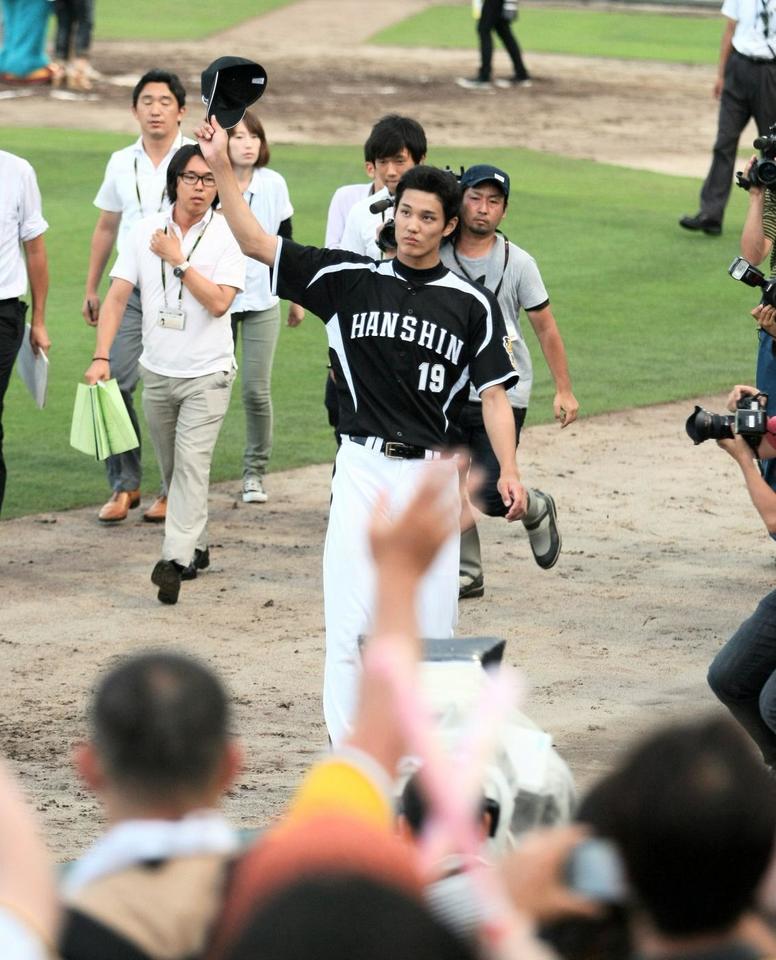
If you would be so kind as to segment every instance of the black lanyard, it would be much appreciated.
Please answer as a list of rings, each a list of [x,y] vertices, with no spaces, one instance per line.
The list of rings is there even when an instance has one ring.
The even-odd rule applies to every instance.
[[[140,210],[141,216],[145,216],[142,200],[139,187],[138,168],[138,159],[136,154],[134,161],[134,171],[136,194]],[[162,188],[159,206],[156,212],[161,212],[163,207],[166,190],[166,186]]]
[[[198,236],[188,254],[184,254],[184,260],[188,261],[193,255],[215,214],[211,209],[211,215]],[[160,258],[161,279],[163,290],[163,294],[165,307],[167,307],[166,286],[166,278],[165,263],[164,259]],[[179,288],[178,305],[180,306],[182,299],[183,287],[183,283],[181,278]],[[167,225],[164,226],[164,234],[167,235],[168,231]]]
[[[496,288],[493,292],[495,297],[497,298],[503,283],[509,259],[509,241],[507,237],[502,234],[504,242],[504,262],[501,277]],[[453,255],[458,266],[464,275],[466,277],[473,282],[480,282],[472,277],[459,259],[454,241],[453,241]]]

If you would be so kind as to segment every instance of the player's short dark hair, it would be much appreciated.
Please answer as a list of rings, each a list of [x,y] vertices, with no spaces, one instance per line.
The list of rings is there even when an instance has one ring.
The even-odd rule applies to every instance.
[[[645,739],[616,770],[594,788],[585,805],[591,812],[597,832],[616,841],[636,898],[660,933],[678,937],[725,933],[754,902],[756,891],[770,861],[776,833],[776,785],[753,750],[746,736],[730,720],[715,718],[671,726]]]
[[[396,187],[395,200],[398,205],[405,190],[412,189],[434,194],[438,197],[442,205],[446,224],[459,214],[461,199],[461,191],[456,177],[451,173],[429,165],[418,165],[405,172],[400,179]]]
[[[185,108],[186,91],[179,77],[174,73],[161,69],[155,68],[148,71],[142,76],[133,89],[132,98],[133,107],[137,107],[140,96],[145,86],[151,83],[161,83],[166,84],[175,98],[180,109]]]
[[[249,110],[246,110],[242,121],[251,134],[258,137],[260,141],[260,147],[258,157],[254,165],[258,169],[268,165],[270,158],[270,150],[267,141],[265,131],[261,122],[257,116]],[[237,126],[228,129],[227,133],[229,138],[233,136]]]
[[[200,146],[196,144],[185,144],[176,151],[169,163],[166,175],[166,191],[170,204],[177,202],[177,192],[178,178],[184,171],[191,158],[197,156],[204,158]],[[215,209],[218,204],[218,194],[216,193],[211,205]]]
[[[364,157],[367,162],[375,163],[378,159],[394,156],[406,148],[415,164],[419,164],[427,152],[427,140],[422,126],[414,119],[396,114],[389,114],[381,118],[373,127],[364,145]]]
[[[394,960],[398,957],[410,957],[414,960],[474,960],[474,953],[433,918],[422,904],[396,889],[361,875],[325,875],[297,881],[262,903],[251,916],[238,939],[226,953],[226,960],[308,960],[342,960],[351,956],[367,960]]]
[[[93,741],[107,775],[114,783],[145,796],[165,796],[208,787],[218,771],[228,739],[229,715],[227,695],[221,683],[211,670],[199,661],[179,653],[151,652],[131,657],[109,672],[99,683],[90,712]]]

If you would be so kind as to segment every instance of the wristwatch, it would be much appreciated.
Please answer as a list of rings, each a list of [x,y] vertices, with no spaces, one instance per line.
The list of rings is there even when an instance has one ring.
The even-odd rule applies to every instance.
[[[185,260],[173,268],[173,273],[175,277],[179,279],[182,278],[185,272],[190,266],[189,260]]]

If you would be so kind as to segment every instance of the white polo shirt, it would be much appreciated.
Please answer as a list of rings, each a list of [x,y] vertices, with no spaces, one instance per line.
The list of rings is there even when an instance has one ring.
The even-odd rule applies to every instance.
[[[721,9],[722,14],[737,23],[732,40],[733,48],[744,56],[760,59],[776,59],[776,0],[725,0]],[[764,12],[767,12],[768,30],[765,29],[766,18],[762,17]]]
[[[213,282],[243,290],[245,281],[245,259],[223,216],[210,210],[182,238],[180,229],[171,219],[173,209],[143,219],[133,227],[110,275],[114,279],[124,279],[141,289],[143,350],[139,361],[142,366],[159,375],[180,378],[191,378],[231,369],[235,366],[230,311],[218,318],[210,314],[172,272],[172,267],[150,250],[150,239],[155,230],[166,228],[181,238],[183,254],[198,272]],[[159,311],[166,303],[169,308],[182,309],[185,314],[185,325],[182,331],[159,326]]]
[[[27,273],[21,244],[42,235],[49,227],[42,215],[40,193],[33,168],[27,161],[10,153],[0,150],[0,257],[0,300],[23,296],[27,290]]]
[[[376,235],[378,227],[386,220],[394,218],[392,207],[382,213],[374,214],[370,212],[370,205],[391,195],[385,186],[373,195],[365,197],[354,204],[351,208],[346,220],[345,227],[340,244],[340,248],[370,257],[376,260],[381,260],[383,255],[376,243]]]
[[[327,218],[324,246],[331,249],[340,249],[348,214],[354,205],[372,194],[373,183],[366,183],[352,184],[341,186],[335,192],[330,202]]]
[[[191,139],[183,137],[180,130],[170,149],[159,165],[155,168],[144,148],[141,136],[135,143],[112,154],[107,165],[103,182],[93,203],[101,210],[122,214],[117,239],[117,249],[120,254],[132,227],[143,218],[168,209],[170,205],[166,193],[166,176],[169,163],[172,157],[182,145],[194,143]]]
[[[268,233],[276,234],[281,223],[294,215],[286,182],[280,174],[267,168],[254,169],[249,187],[243,195],[254,216]],[[279,298],[271,294],[269,270],[267,266],[251,258],[246,258],[246,273],[244,293],[236,297],[232,307],[232,312],[267,310],[279,302]]]

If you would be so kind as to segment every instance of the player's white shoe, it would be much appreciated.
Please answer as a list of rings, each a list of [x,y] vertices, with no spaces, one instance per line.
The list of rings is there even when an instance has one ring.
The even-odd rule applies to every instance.
[[[250,503],[263,503],[268,500],[268,496],[264,489],[261,478],[254,476],[249,476],[244,479],[242,496],[243,502]]]
[[[524,527],[528,533],[530,546],[536,562],[542,569],[549,569],[554,566],[560,555],[562,543],[560,532],[557,525],[557,517],[555,503],[552,496],[536,489],[530,489],[529,494],[529,512],[523,520]]]

